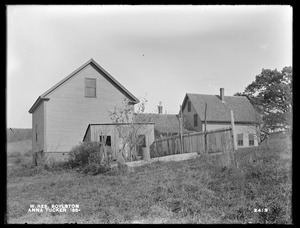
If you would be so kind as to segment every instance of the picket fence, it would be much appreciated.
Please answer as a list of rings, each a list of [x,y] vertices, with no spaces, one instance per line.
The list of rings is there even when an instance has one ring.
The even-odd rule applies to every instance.
[[[150,147],[150,158],[172,155],[176,154],[196,152],[199,154],[209,154],[228,151],[233,150],[233,146],[232,127],[227,128],[218,129],[202,132],[190,133],[182,135],[183,151],[181,151],[181,139],[180,135],[159,139],[155,140]]]

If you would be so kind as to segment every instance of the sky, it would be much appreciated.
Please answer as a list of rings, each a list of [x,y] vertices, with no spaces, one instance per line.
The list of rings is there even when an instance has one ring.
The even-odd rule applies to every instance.
[[[292,66],[292,18],[293,10],[291,6],[262,6],[224,6],[181,5],[173,6],[106,6],[70,5],[66,6],[44,5],[9,5],[6,10],[7,26],[7,82],[6,89],[7,127],[16,128],[32,128],[32,116],[27,112],[40,95],[92,58],[135,96],[140,99],[147,98],[145,113],[157,112],[157,105],[162,101],[163,113],[177,114],[186,93],[211,94],[219,94],[220,88],[224,88],[225,96],[231,96],[235,93],[244,91],[245,87],[255,80],[255,76],[261,73],[262,69],[276,69],[280,71],[286,66]]]

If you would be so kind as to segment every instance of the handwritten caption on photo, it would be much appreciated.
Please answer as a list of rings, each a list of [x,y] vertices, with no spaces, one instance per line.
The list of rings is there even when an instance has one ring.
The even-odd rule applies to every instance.
[[[54,204],[50,205],[42,204],[33,205],[35,204],[30,204],[28,211],[29,212],[35,212],[39,213],[46,212],[57,212],[59,213],[71,211],[69,212],[79,212],[80,210],[80,208],[78,204]]]

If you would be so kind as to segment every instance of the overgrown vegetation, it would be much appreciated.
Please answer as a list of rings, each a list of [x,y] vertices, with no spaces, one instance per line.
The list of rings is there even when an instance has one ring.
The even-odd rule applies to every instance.
[[[110,170],[110,168],[106,162],[107,165],[102,165],[100,161],[101,161],[99,150],[100,146],[100,143],[96,142],[82,142],[81,144],[73,148],[69,154],[69,159],[66,163],[66,165],[72,167],[70,168],[75,168],[79,171],[86,174],[91,174],[95,175],[100,173],[104,173]]]
[[[291,151],[285,142],[285,137],[277,137],[275,141],[270,141],[269,147],[248,148],[239,151],[237,158],[239,169],[231,168],[223,168],[211,157],[201,157],[189,161],[163,163],[159,162],[136,168],[134,173],[120,172],[108,172],[94,176],[76,172],[72,169],[58,169],[54,172],[45,170],[28,175],[21,175],[8,179],[8,208],[7,215],[9,223],[163,223],[255,223],[292,224],[291,209]],[[80,204],[80,212],[76,213],[28,213],[29,204]],[[268,209],[268,212],[254,212],[255,208],[261,210]],[[91,147],[83,146],[87,151],[92,151]],[[23,174],[27,170],[35,170],[23,167]]]

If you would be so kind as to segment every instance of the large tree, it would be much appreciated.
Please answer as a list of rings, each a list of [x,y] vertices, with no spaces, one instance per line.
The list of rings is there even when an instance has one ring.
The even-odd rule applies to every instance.
[[[277,69],[273,70],[267,69],[262,69],[262,72],[258,75],[257,75],[255,80],[245,88],[244,92],[239,92],[233,95],[238,96],[246,96],[254,106],[260,114],[264,122],[263,128],[268,131],[283,128],[293,127],[292,126],[292,68],[291,66],[289,67],[284,67],[280,73]]]

